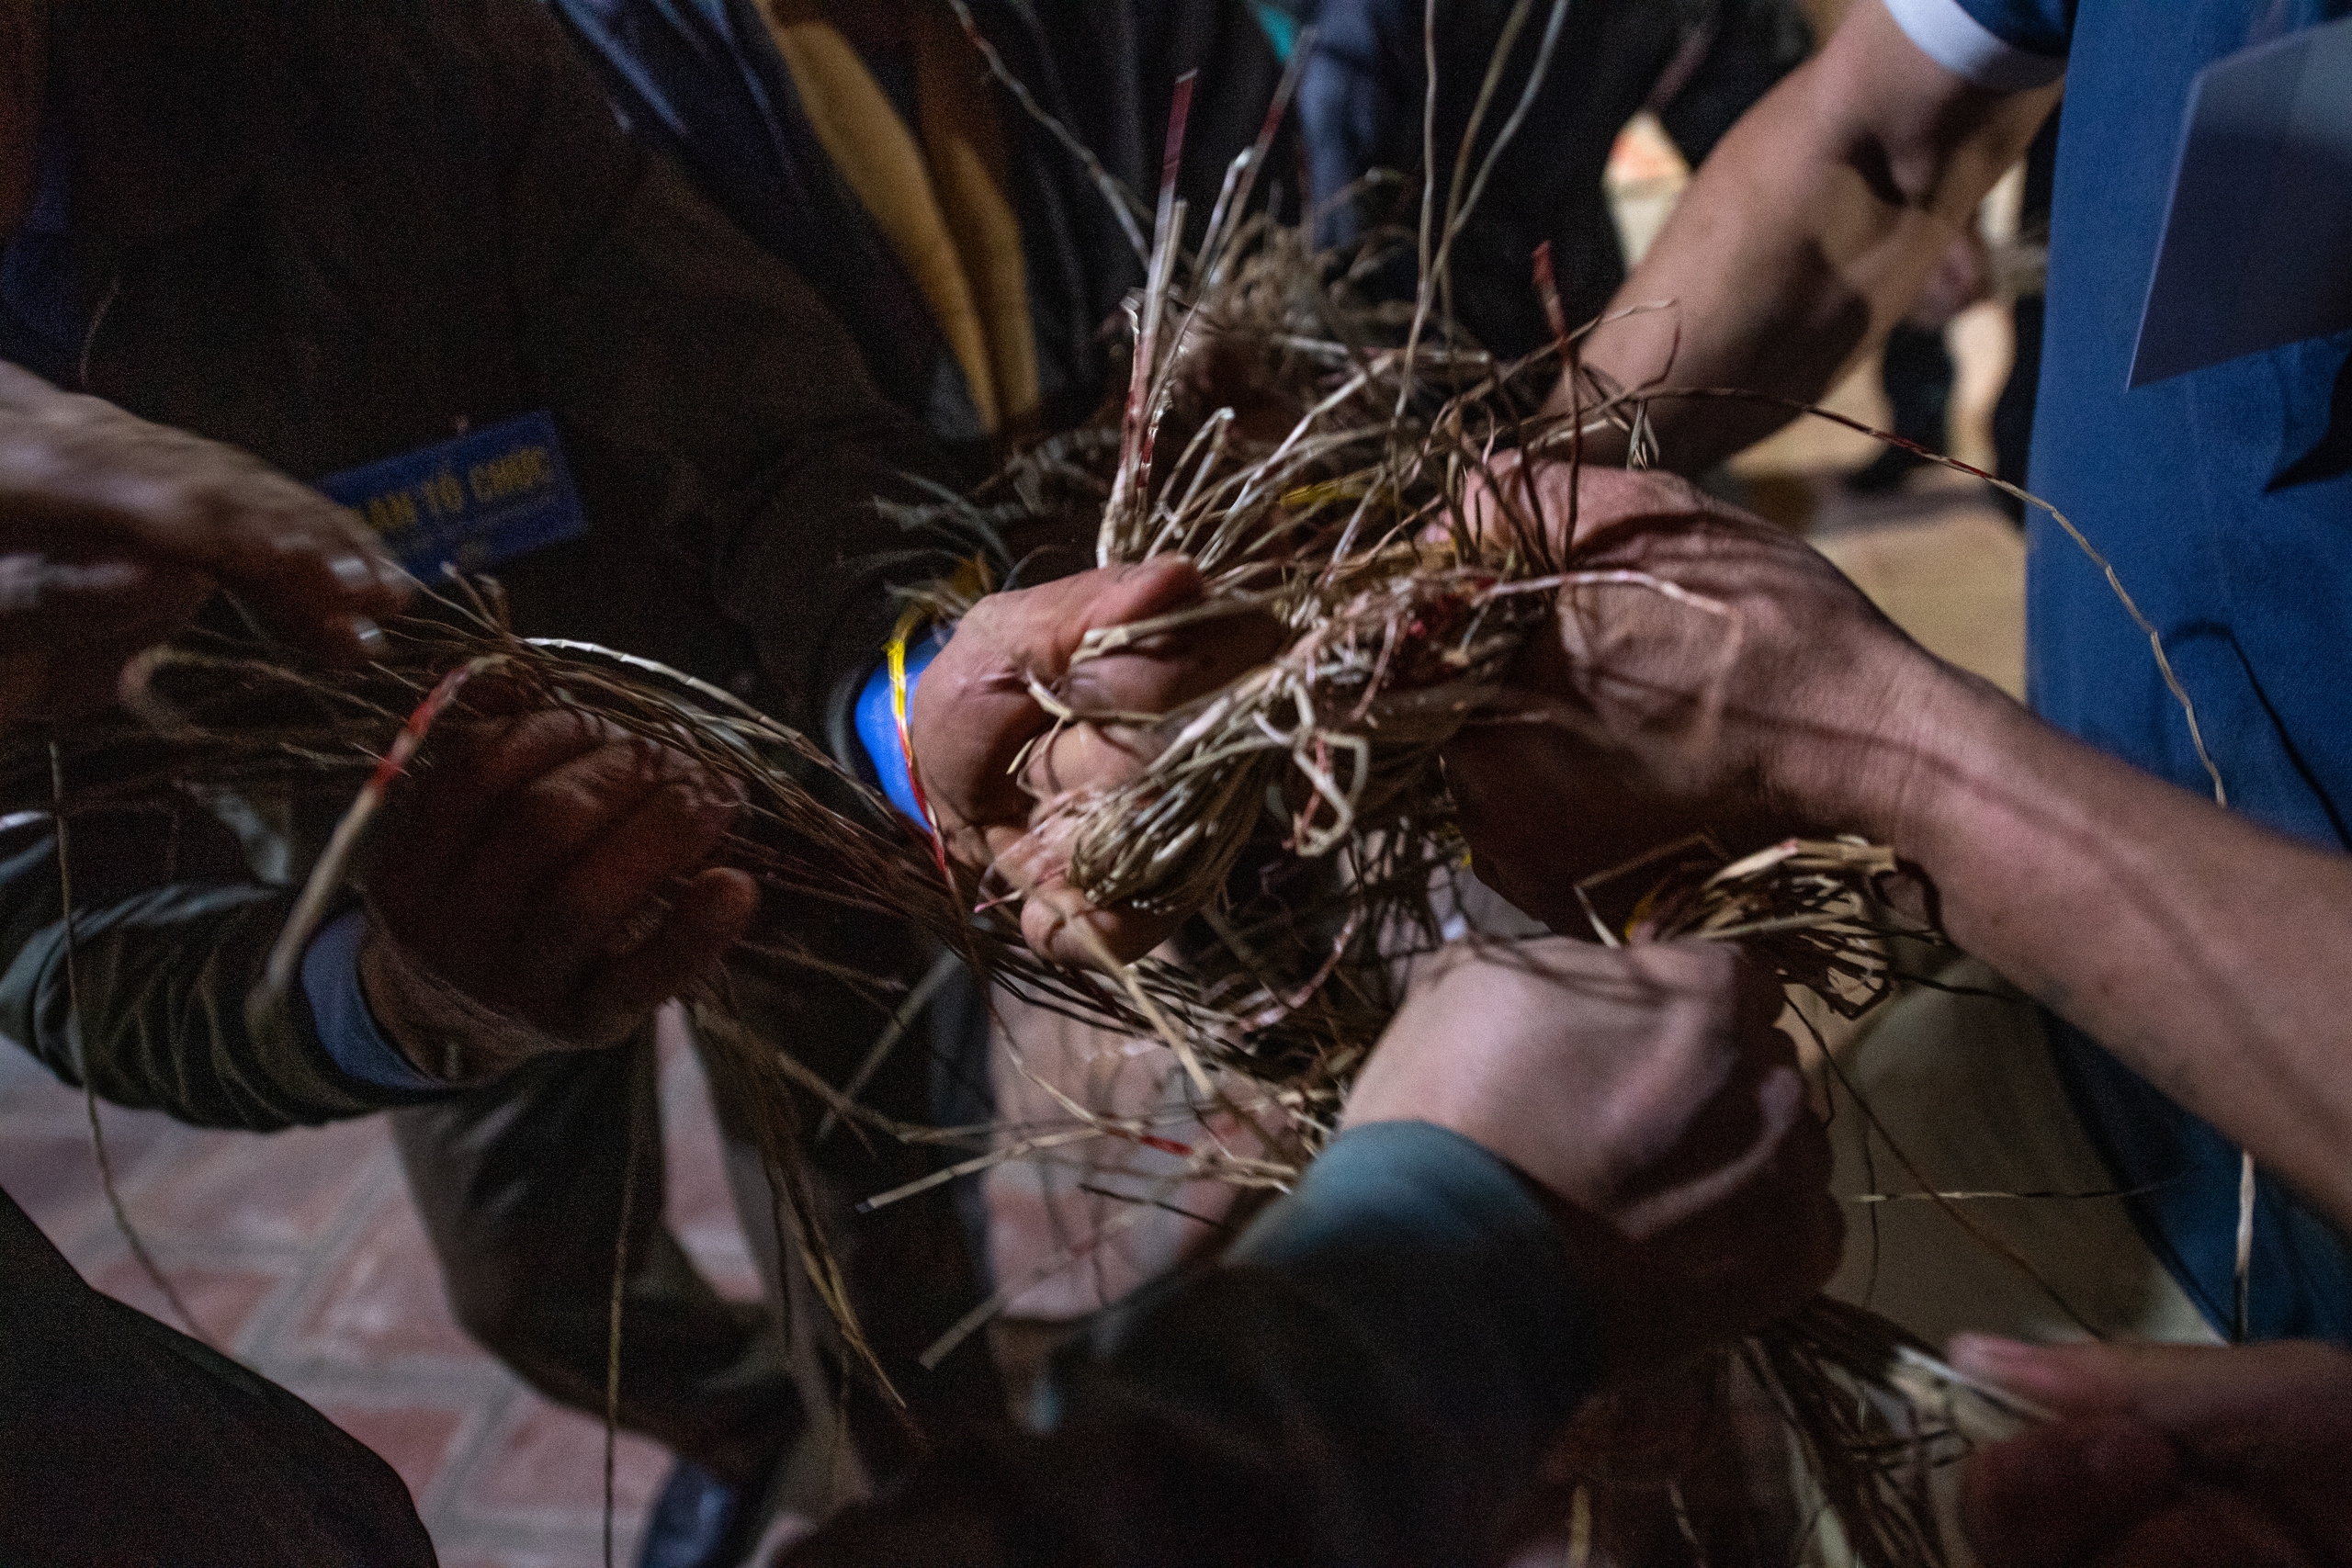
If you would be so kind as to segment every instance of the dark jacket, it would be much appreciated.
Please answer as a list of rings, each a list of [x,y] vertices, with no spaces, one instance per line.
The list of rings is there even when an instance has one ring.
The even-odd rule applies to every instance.
[[[789,1560],[792,1568],[1479,1568],[1509,1558],[1513,1521],[1548,1442],[1599,1380],[1600,1328],[1588,1282],[1533,1183],[1469,1139],[1424,1122],[1381,1122],[1347,1131],[1236,1241],[1219,1266],[1159,1280],[1094,1317],[1055,1359],[1031,1421],[1045,1436],[964,1437],[883,1498],[840,1518]]]
[[[49,135],[63,151],[67,235],[40,299],[7,292],[14,337],[51,343],[69,382],[150,419],[242,446],[301,478],[322,477],[536,409],[552,410],[590,520],[588,533],[500,565],[519,629],[595,640],[651,657],[737,690],[806,728],[831,686],[869,659],[888,616],[888,573],[921,580],[939,570],[870,505],[939,462],[918,426],[875,390],[859,350],[800,279],[696,197],[673,169],[630,146],[562,32],[531,0],[381,0],[357,7],[276,0],[86,0],[54,13]],[[184,834],[112,853],[116,880],[84,879],[80,967],[89,1066],[102,1095],[199,1122],[265,1128],[356,1113],[394,1098],[350,1084],[295,1018],[251,1035],[241,1005],[288,900],[216,857],[211,879],[163,885],[166,842],[196,863],[210,824],[190,811]],[[36,846],[0,867],[0,1030],[76,1077],[68,1041],[54,862]],[[84,829],[92,857],[129,830],[120,821]]]
[[[674,158],[720,209],[809,279],[849,327],[877,385],[945,442],[977,448],[981,430],[962,377],[902,266],[818,141],[753,0],[548,0],[600,68],[615,107],[640,141]],[[1042,110],[1066,126],[1146,208],[1156,198],[1172,87],[1184,72],[1200,72],[1178,180],[1195,235],[1204,225],[1232,158],[1258,137],[1283,66],[1245,0],[973,0],[977,24]],[[1046,430],[1067,428],[1087,418],[1104,396],[1119,304],[1144,278],[1143,266],[1107,198],[1071,152],[1000,87],[994,95],[1007,132],[1008,192],[1022,227]],[[1296,215],[1300,194],[1295,143],[1286,130],[1261,189]]]
[[[0,1194],[0,1562],[54,1568],[115,1568],[128,1563],[282,1568],[365,1563],[369,1568],[430,1568],[435,1554],[401,1480],[389,1465],[295,1396],[182,1334],[91,1289],[6,1194]]]
[[[553,409],[594,525],[588,536],[516,559],[499,570],[522,624],[619,645],[726,682],[765,682],[771,705],[797,714],[843,660],[869,652],[865,557],[899,540],[868,503],[936,462],[916,427],[875,390],[856,347],[809,288],[628,142],[558,28],[526,0],[380,0],[360,7],[222,0],[89,0],[56,10],[54,94],[71,150],[71,226],[89,309],[78,367],[83,389],[148,418],[243,446],[301,479],[322,477],[536,409]]]
[[[552,411],[589,518],[585,536],[501,564],[519,629],[592,638],[664,660],[800,717],[873,649],[889,611],[876,556],[906,542],[869,504],[937,462],[922,432],[873,389],[853,344],[804,284],[626,140],[563,35],[531,0],[373,0],[362,6],[273,0],[85,0],[53,10],[43,229],[13,244],[0,277],[9,355],[152,420],[241,446],[301,478],[320,478],[534,410]],[[433,1551],[396,1475],[300,1402],[88,1288],[4,1198],[0,1206],[0,1561],[430,1564]],[[76,819],[78,1032],[69,1013],[56,859],[45,824],[0,844],[0,1030],[107,1098],[203,1122],[264,1128],[357,1113],[399,1097],[353,1082],[325,1056],[298,989],[286,1015],[249,1030],[243,1002],[287,913],[299,857],[265,864],[193,801],[177,813]],[[901,558],[894,570],[929,577],[937,564]]]

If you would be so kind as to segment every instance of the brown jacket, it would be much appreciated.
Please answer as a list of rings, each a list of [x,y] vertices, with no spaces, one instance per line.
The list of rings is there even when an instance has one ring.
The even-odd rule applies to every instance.
[[[75,0],[53,7],[51,129],[64,133],[73,279],[67,381],[147,417],[241,446],[305,479],[324,476],[537,409],[552,410],[591,522],[586,535],[499,565],[521,630],[595,640],[675,664],[809,728],[831,686],[871,661],[888,616],[888,581],[932,576],[939,567],[871,505],[939,463],[915,424],[876,394],[854,345],[804,284],[623,138],[588,71],[534,0]],[[290,900],[229,858],[207,865],[194,839],[113,818],[77,829],[78,975],[88,1069],[101,1095],[203,1122],[263,1127],[354,1114],[396,1099],[342,1075],[299,1018],[248,1031],[242,1005]],[[67,1014],[55,863],[37,843],[0,863],[0,1030],[78,1080]]]
[[[870,657],[882,606],[865,557],[903,545],[869,502],[936,463],[915,424],[877,396],[850,338],[802,281],[696,198],[668,166],[631,148],[560,29],[528,0],[79,0],[54,7],[53,90],[72,155],[68,204],[89,307],[80,386],[142,416],[243,446],[300,478],[318,478],[540,408],[553,411],[593,525],[589,535],[502,565],[522,628],[609,642],[741,688],[757,674],[772,706],[803,721],[844,662]]]

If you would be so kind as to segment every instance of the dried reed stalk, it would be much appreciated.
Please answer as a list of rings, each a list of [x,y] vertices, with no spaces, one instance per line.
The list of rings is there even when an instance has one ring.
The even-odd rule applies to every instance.
[[[991,1148],[989,1130],[912,1127],[879,1117],[741,1025],[720,992],[695,998],[695,1019],[749,1111],[781,1202],[778,1227],[851,1347],[878,1374],[820,1224],[797,1143],[808,1102],[884,1134],[973,1153],[932,1179],[868,1201],[876,1208],[958,1171],[1044,1152],[1071,1139],[1114,1139],[1182,1154],[1181,1179],[1215,1179],[1250,1188],[1285,1186],[1336,1122],[1347,1083],[1395,1008],[1395,959],[1442,941],[1438,889],[1461,859],[1431,773],[1384,792],[1361,788],[1346,831],[1310,838],[1291,819],[1235,852],[1264,893],[1237,897],[1222,886],[1176,956],[1148,960],[1125,978],[1044,963],[1022,944],[1009,913],[941,880],[928,839],[793,732],[712,689],[620,654],[509,634],[492,592],[478,589],[449,620],[396,624],[386,658],[356,671],[308,668],[281,650],[190,641],[148,655],[132,673],[134,723],[85,728],[68,748],[67,765],[67,813],[149,802],[197,784],[213,791],[365,793],[421,708],[469,712],[453,672],[495,686],[497,711],[534,705],[579,711],[680,750],[740,789],[745,805],[718,857],[752,873],[780,912],[815,902],[904,919],[1023,996],[1130,1035],[1172,1027],[1220,1071],[1222,1105],[1253,1120],[1277,1117],[1290,1142],[1267,1153],[1238,1153],[1211,1138],[1178,1145],[1152,1121],[1109,1116],[1063,1096],[1067,1125],[1028,1129],[1012,1148]],[[1856,1010],[1887,983],[1872,941],[1886,928],[1866,894],[1883,852],[1835,843],[1790,845],[1729,867],[1702,844],[1622,869],[1607,881],[1638,884],[1637,917],[1610,939],[1689,935],[1739,941],[1843,1010]],[[1752,1348],[1775,1367],[1799,1416],[1843,1406],[1819,1390],[1842,1364],[1773,1334]],[[749,945],[774,961],[815,963],[785,921],[755,931]],[[1844,1438],[1812,1434],[1818,1464],[1836,1466]],[[312,886],[330,888],[351,868],[324,861]],[[1841,1516],[1866,1489],[1850,1483],[1839,1493]],[[13,757],[0,773],[17,779],[35,759]],[[284,939],[298,953],[310,933],[296,923]],[[313,919],[327,901],[313,896],[299,906]]]
[[[1103,563],[1184,554],[1204,573],[1207,602],[1158,621],[1090,634],[1080,660],[1225,615],[1264,614],[1284,628],[1280,653],[1229,685],[1152,722],[1163,744],[1138,779],[1062,805],[1075,819],[1070,880],[1095,901],[1199,914],[1169,954],[1114,971],[1049,964],[1027,950],[1004,907],[942,876],[930,840],[799,736],[720,691],[623,653],[511,634],[493,588],[468,583],[434,613],[393,626],[387,654],[356,671],[308,667],[281,649],[191,640],[146,657],[130,682],[137,725],[97,726],[74,738],[68,811],[153,799],[197,784],[211,791],[359,791],[279,948],[298,954],[409,750],[430,766],[432,719],[469,710],[468,682],[494,681],[501,704],[574,709],[678,750],[741,790],[745,806],[718,857],[755,875],[773,910],[816,903],[902,920],[1029,999],[1122,1032],[1166,1038],[1206,1100],[1246,1119],[1280,1121],[1274,1147],[1245,1156],[1212,1137],[1177,1145],[1147,1119],[1112,1117],[1060,1094],[1069,1122],[993,1149],[987,1128],[924,1129],[883,1119],[733,1020],[722,991],[695,998],[696,1016],[747,1105],[781,1202],[777,1224],[853,1348],[879,1374],[824,1237],[797,1143],[805,1101],[884,1134],[974,1154],[872,1207],[1001,1158],[1040,1156],[1058,1140],[1117,1139],[1182,1154],[1182,1174],[1261,1188],[1286,1185],[1336,1124],[1348,1082],[1396,1006],[1396,960],[1442,941],[1447,887],[1465,861],[1436,759],[1442,744],[1501,696],[1507,667],[1565,585],[1626,581],[1723,614],[1668,581],[1577,570],[1524,491],[1482,532],[1465,525],[1463,495],[1473,481],[1498,490],[1494,456],[1552,437],[1518,389],[1573,358],[1572,333],[1527,361],[1498,362],[1437,318],[1431,283],[1410,310],[1363,301],[1354,286],[1369,258],[1316,255],[1305,233],[1249,211],[1281,104],[1259,146],[1237,164],[1197,251],[1183,250],[1183,208],[1163,188],[1144,289],[1133,302],[1131,390],[1116,431],[1084,431],[1032,449],[977,494],[900,510],[905,521],[980,538],[1013,521],[1091,530]],[[1878,940],[1893,927],[1870,893],[1884,852],[1840,841],[1789,844],[1737,863],[1686,845],[1620,869],[1642,894],[1629,920],[1593,919],[1604,941],[1684,936],[1735,942],[1841,1012],[1859,1012],[1888,989]],[[1745,1348],[1773,1388],[1845,1532],[1886,1568],[1940,1562],[1918,1487],[1886,1464],[1884,1426],[1854,1413],[1853,1387],[1901,1394],[1879,1349],[1887,1327],[1824,1303]],[[822,964],[782,923],[763,924],[748,945],[766,959]],[[1613,418],[1641,441],[1639,400],[1604,392],[1569,428]],[[1037,686],[1058,725],[1137,716],[1080,712]],[[1464,216],[1457,203],[1434,241],[1441,260]],[[256,1006],[289,982],[277,963]],[[931,603],[949,619],[961,606],[944,590]]]

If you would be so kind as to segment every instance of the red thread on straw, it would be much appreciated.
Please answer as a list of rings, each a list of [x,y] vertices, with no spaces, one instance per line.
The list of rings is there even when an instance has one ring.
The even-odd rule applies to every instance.
[[[441,714],[453,701],[479,666],[480,660],[455,668],[444,675],[425,699],[413,712],[370,778],[367,790],[380,795],[402,773]]]

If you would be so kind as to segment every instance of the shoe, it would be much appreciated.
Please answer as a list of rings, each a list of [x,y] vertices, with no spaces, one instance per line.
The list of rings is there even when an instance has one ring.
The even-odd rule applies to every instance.
[[[638,1559],[638,1568],[731,1568],[751,1550],[758,1525],[756,1486],[735,1486],[689,1460],[676,1461],[649,1515]]]

